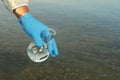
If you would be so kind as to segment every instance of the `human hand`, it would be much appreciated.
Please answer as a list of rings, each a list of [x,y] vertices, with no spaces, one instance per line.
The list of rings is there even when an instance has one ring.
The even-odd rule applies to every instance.
[[[43,42],[44,38],[41,36],[45,34],[43,32],[47,31],[49,28],[45,25],[40,22],[36,19],[34,18],[30,12],[29,12],[25,14],[19,18],[19,21],[22,26],[24,31],[33,39],[35,44],[39,47],[42,47],[43,46]],[[51,56],[56,57],[58,55],[58,51],[57,46],[55,40],[50,34],[49,32],[47,36],[46,35],[47,40],[47,44],[48,50],[51,55]],[[49,39],[50,38],[52,39]]]

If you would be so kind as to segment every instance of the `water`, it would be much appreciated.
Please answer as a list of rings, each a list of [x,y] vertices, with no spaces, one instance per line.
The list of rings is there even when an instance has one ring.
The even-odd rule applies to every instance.
[[[48,59],[49,55],[48,49],[47,48],[47,44],[45,42],[43,46],[39,48],[34,42],[31,42],[28,47],[27,49],[27,53],[28,57],[32,60],[30,61],[37,62],[43,62]]]
[[[60,55],[56,58],[51,58],[51,57],[46,61],[43,63],[39,63],[41,64],[31,62],[27,56],[26,51],[25,51],[28,45],[32,40],[22,31],[22,29],[18,23],[17,19],[12,14],[8,13],[8,12],[2,4],[0,4],[0,38],[1,36],[0,43],[1,47],[0,48],[0,79],[3,80],[58,80],[120,80],[120,75],[119,77],[120,71],[120,33],[119,35],[120,29],[120,22],[119,24],[120,18],[120,4],[119,6],[120,1],[118,0],[68,0],[61,0],[63,1],[55,0],[49,1],[47,0],[41,1],[35,0],[37,1],[31,1],[30,7],[33,14],[38,19],[52,28],[56,30],[57,34],[56,38],[60,53]]]

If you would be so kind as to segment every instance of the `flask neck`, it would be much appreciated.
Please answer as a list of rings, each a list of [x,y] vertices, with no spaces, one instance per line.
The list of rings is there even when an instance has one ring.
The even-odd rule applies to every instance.
[[[53,39],[56,34],[56,31],[51,28],[48,28],[48,29],[41,32],[41,35],[40,35],[43,41],[43,42],[48,43],[51,39],[52,41],[52,37]]]
[[[41,34],[42,41],[46,43],[50,41],[53,37],[50,33],[49,31],[45,30],[46,31],[42,31]]]

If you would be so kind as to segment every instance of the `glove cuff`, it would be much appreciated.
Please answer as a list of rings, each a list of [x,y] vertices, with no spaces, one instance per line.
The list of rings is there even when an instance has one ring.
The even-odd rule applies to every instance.
[[[22,23],[32,19],[33,17],[31,13],[32,12],[28,12],[24,14],[19,18],[19,23],[22,24]]]
[[[24,14],[18,19],[21,20],[25,18],[32,17],[32,13],[30,12],[28,12]]]

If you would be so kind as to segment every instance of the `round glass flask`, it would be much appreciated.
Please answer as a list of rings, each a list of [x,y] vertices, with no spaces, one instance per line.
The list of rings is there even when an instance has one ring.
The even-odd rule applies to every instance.
[[[54,36],[56,33],[53,29],[49,28],[51,29],[49,29],[46,31],[45,32],[44,36],[43,34],[42,37],[43,35],[42,41],[43,39],[43,46],[42,47],[38,47],[34,42],[32,42],[28,45],[27,52],[28,57],[34,62],[43,62],[48,59],[49,55],[48,49],[47,46],[47,42],[51,40]],[[47,38],[46,38],[48,31],[51,37]],[[46,39],[47,39],[47,40],[46,41]]]

